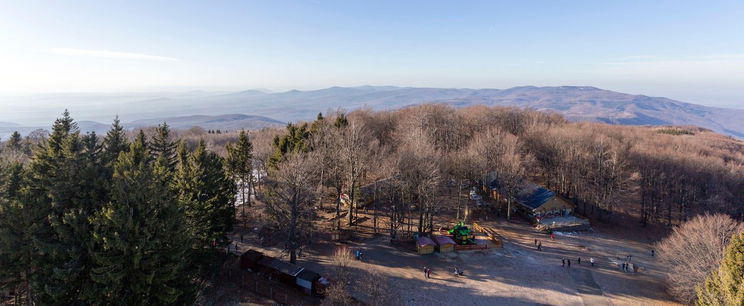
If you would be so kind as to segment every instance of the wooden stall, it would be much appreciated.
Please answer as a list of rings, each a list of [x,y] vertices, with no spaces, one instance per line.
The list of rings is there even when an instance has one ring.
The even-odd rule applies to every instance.
[[[416,246],[418,254],[430,254],[434,252],[434,249],[436,245],[430,238],[426,237],[418,237],[416,241]]]
[[[455,244],[454,240],[447,236],[434,236],[434,241],[437,245],[437,248],[440,253],[446,253],[454,251]]]

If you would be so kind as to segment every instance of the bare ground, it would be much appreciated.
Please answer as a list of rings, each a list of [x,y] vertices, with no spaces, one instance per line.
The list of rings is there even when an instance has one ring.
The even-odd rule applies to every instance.
[[[297,263],[327,276],[331,268],[330,257],[336,248],[347,247],[352,250],[363,249],[366,257],[365,262],[358,262],[355,272],[362,282],[365,270],[377,270],[388,278],[392,293],[399,297],[399,303],[406,305],[677,305],[666,292],[661,272],[650,252],[655,237],[638,237],[644,234],[643,229],[628,231],[608,226],[606,231],[601,227],[594,232],[571,235],[556,235],[555,241],[523,221],[509,221],[480,212],[472,213],[480,225],[494,228],[504,239],[504,248],[498,249],[463,251],[449,254],[417,255],[412,248],[390,246],[385,217],[378,218],[380,234],[374,235],[372,228],[372,215],[359,213],[360,223],[345,229],[354,233],[353,238],[343,243],[330,241],[330,227],[334,224],[332,212],[324,212],[317,226],[316,243],[305,247]],[[272,256],[288,258],[279,243],[269,247],[261,247],[256,232],[249,228],[242,232],[244,241],[240,242],[240,231],[233,237],[242,252],[251,247]],[[619,265],[627,255],[632,255],[633,262],[641,267],[638,273],[621,272]],[[451,226],[454,221],[454,211],[451,207],[434,222],[442,226]],[[423,273],[423,266],[433,268],[432,279],[426,279]],[[459,278],[451,272],[455,265],[466,273]],[[571,268],[561,266],[561,258],[571,259]],[[542,251],[537,251],[534,242],[536,238],[542,242]],[[363,301],[365,295],[357,291],[354,296]],[[589,257],[595,258],[595,267],[589,264]]]

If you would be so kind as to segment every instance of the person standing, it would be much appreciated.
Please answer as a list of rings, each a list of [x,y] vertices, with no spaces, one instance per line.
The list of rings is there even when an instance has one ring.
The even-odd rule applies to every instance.
[[[651,256],[654,257],[655,255],[655,250],[653,249],[651,249]]]
[[[581,257],[578,257],[577,263],[580,265],[581,263]]]
[[[538,243],[537,250],[540,251],[541,251],[541,245],[542,245],[541,241],[539,242]]]
[[[427,278],[432,278],[430,276],[431,272],[431,268],[428,268],[427,273]]]
[[[565,267],[565,258],[562,258],[562,267]]]
[[[537,239],[534,239],[534,243],[536,246],[538,242]]]
[[[590,257],[590,262],[591,266],[594,266],[594,258],[592,257]]]
[[[570,269],[571,263],[570,259],[567,259],[567,267],[569,267]]]
[[[428,278],[428,272],[427,274],[428,270],[428,269],[425,265],[423,269],[423,270],[425,278]]]

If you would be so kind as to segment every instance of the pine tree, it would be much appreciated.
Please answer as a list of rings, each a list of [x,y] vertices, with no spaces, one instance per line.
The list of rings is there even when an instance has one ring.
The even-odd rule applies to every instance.
[[[174,172],[178,163],[176,153],[177,143],[172,140],[171,133],[169,126],[165,122],[156,128],[156,132],[150,145],[152,155],[156,160],[160,160],[165,164],[163,164],[170,172]]]
[[[129,145],[124,128],[120,124],[119,116],[116,116],[110,130],[108,131],[106,136],[103,141],[103,159],[104,163],[109,170],[109,174],[113,174],[113,168],[114,164],[117,160],[120,153],[129,150]]]
[[[159,164],[151,162],[150,154],[146,149],[144,137],[138,137],[128,152],[121,154],[115,166],[110,202],[92,218],[93,227],[93,259],[92,278],[96,284],[96,298],[90,301],[94,304],[109,305],[138,305],[187,303],[189,289],[183,287],[191,279],[185,269],[188,263],[184,258],[188,255],[189,244],[184,227],[183,216],[177,205],[177,197],[169,182],[166,168]]]
[[[281,137],[277,136],[273,139],[273,144],[275,151],[269,160],[269,168],[273,169],[277,169],[278,163],[281,162],[288,153],[304,153],[310,150],[308,141],[310,137],[310,132],[306,123],[298,126],[289,123],[286,128],[288,133]]]
[[[245,217],[245,209],[246,205],[250,205],[250,201],[253,172],[252,166],[253,158],[253,146],[247,135],[244,131],[241,131],[236,144],[227,144],[227,150],[228,156],[226,162],[228,170],[231,175],[239,184],[239,189],[241,196],[242,213]]]
[[[744,231],[734,235],[726,248],[724,257],[721,262],[719,269],[709,276],[703,286],[697,290],[698,299],[697,305],[744,305]]]
[[[7,148],[13,151],[17,152],[21,152],[23,148],[22,139],[21,135],[18,131],[14,131],[11,135],[11,136],[7,143]]]
[[[206,246],[223,247],[230,243],[226,233],[232,231],[234,219],[234,205],[236,190],[236,184],[225,171],[223,159],[215,153],[206,149],[204,141],[200,141],[194,152],[188,157],[188,161],[183,166],[179,167],[177,188],[180,192],[180,201],[184,206],[186,218],[189,225],[189,230],[193,238],[195,248],[200,249]]]
[[[40,214],[44,216],[31,232],[36,254],[32,259],[32,267],[36,269],[31,276],[31,281],[37,302],[43,304],[71,304],[83,300],[83,290],[89,282],[86,267],[89,258],[87,250],[88,238],[88,212],[94,209],[88,198],[97,187],[81,178],[86,163],[82,153],[83,147],[76,124],[66,110],[62,117],[56,120],[46,144],[38,150],[31,163],[28,178],[28,188],[24,188],[25,197],[24,202],[35,215]]]
[[[32,304],[28,278],[23,276],[30,274],[32,253],[34,253],[30,238],[31,231],[42,216],[36,215],[37,219],[30,219],[34,212],[29,210],[29,206],[24,206],[20,197],[23,181],[24,169],[20,163],[9,164],[5,169],[0,169],[0,281],[0,288],[12,289],[21,299],[21,292],[25,292],[23,299],[26,304]]]

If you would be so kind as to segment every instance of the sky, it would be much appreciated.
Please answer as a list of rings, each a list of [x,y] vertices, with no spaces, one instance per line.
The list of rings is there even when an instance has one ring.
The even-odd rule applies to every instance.
[[[544,86],[585,85],[635,94],[658,96],[712,106],[744,108],[744,1],[430,1],[299,1],[114,1],[0,1],[0,96],[66,92],[107,92],[272,89],[314,89],[335,86],[384,85],[425,87],[504,88],[526,85]]]

